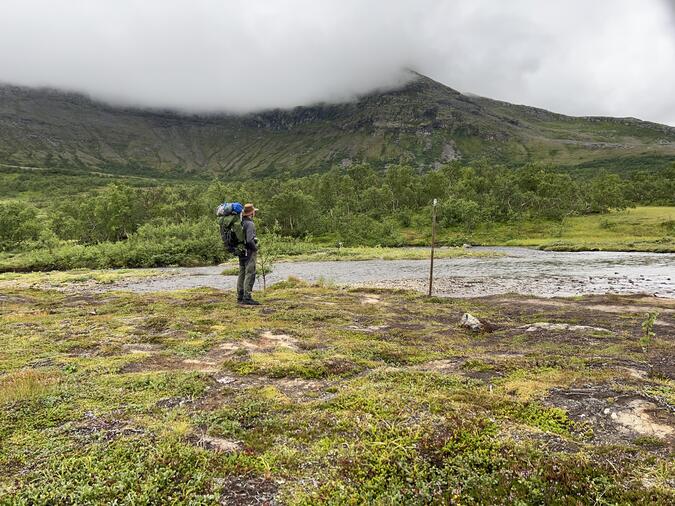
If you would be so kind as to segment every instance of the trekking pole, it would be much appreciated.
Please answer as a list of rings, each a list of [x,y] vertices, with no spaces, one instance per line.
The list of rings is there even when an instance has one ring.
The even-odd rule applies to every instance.
[[[437,200],[435,197],[433,201],[432,214],[432,234],[431,251],[430,266],[429,285],[428,296],[432,295],[433,276],[434,256],[435,245],[436,235],[436,212]]]

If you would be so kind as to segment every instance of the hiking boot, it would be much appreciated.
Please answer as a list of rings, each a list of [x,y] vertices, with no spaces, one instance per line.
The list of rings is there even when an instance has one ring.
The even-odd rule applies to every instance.
[[[244,296],[243,292],[238,292],[237,297],[237,301],[238,303],[242,303],[244,299]]]
[[[250,297],[246,298],[244,298],[241,303],[243,305],[252,305],[250,306],[260,305],[260,302],[259,302],[255,300]]]

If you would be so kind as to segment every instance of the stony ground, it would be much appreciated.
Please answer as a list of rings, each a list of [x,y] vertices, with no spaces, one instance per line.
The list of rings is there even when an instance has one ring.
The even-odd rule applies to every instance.
[[[415,292],[311,286],[291,280],[267,289],[260,308],[238,308],[231,292],[207,289],[145,294],[37,289],[20,283],[3,285],[0,301],[0,504],[144,504],[266,504],[457,503],[672,504],[675,499],[675,300],[636,296],[599,296],[543,300],[511,295],[467,300],[425,297]],[[465,311],[475,315],[487,325],[481,333],[457,325]]]

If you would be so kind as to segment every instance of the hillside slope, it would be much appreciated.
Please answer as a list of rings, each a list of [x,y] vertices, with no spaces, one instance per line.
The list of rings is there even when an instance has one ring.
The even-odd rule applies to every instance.
[[[423,76],[418,75],[402,89],[370,94],[350,103],[268,111],[241,116],[225,115],[200,116],[110,106],[76,94],[8,86],[0,87],[0,163],[41,167],[61,166],[121,172],[264,175],[282,173],[303,174],[327,169],[331,166],[365,160],[380,166],[390,163],[403,162],[426,168],[455,159],[470,160],[484,158],[505,163],[540,161],[569,166],[582,164],[659,165],[675,160],[675,128],[629,118],[571,117],[533,108],[463,94]]]

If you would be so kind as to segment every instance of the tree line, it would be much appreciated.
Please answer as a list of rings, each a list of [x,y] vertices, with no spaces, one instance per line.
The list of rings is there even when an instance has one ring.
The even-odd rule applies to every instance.
[[[484,224],[531,220],[562,220],[569,216],[604,212],[636,205],[675,205],[675,166],[658,172],[635,172],[626,177],[603,171],[588,178],[541,165],[528,165],[516,169],[490,165],[454,163],[423,173],[409,166],[397,165],[380,172],[363,164],[298,178],[289,177],[201,182],[158,183],[152,187],[115,183],[103,184],[64,198],[54,195],[37,205],[25,198],[14,198],[0,203],[0,250],[7,251],[57,247],[63,244],[91,245],[129,241],[179,242],[209,236],[212,245],[218,236],[213,223],[215,206],[222,201],[254,202],[261,210],[259,217],[261,231],[272,229],[281,236],[355,245],[399,246],[405,242],[402,229],[428,228],[433,198],[439,200],[438,217],[440,227],[457,228],[468,232]],[[44,196],[50,195],[49,188],[43,188]]]

